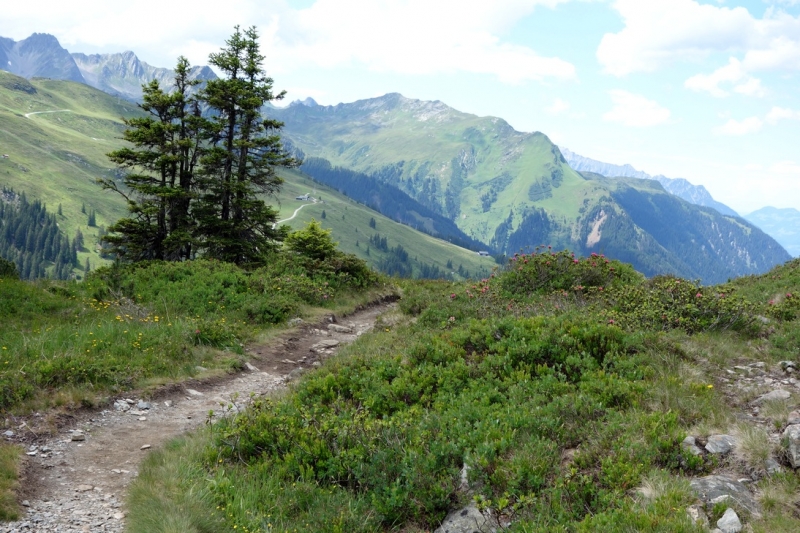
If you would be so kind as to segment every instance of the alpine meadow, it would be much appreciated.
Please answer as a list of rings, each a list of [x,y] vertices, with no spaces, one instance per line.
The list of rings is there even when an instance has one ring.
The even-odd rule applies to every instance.
[[[0,532],[289,533],[800,532],[800,261],[780,245],[794,234],[782,225],[795,211],[766,207],[745,218],[699,185],[577,155],[543,132],[519,131],[504,119],[459,111],[442,102],[374,91],[378,80],[424,79],[439,67],[441,88],[492,75],[512,87],[578,85],[565,60],[494,36],[510,7],[474,7],[482,19],[435,38],[472,38],[440,49],[410,31],[401,61],[382,47],[401,18],[381,27],[388,34],[348,57],[328,32],[341,13],[320,0],[300,9],[277,3],[272,21],[235,27],[220,48],[207,46],[220,21],[204,21],[206,36],[186,32],[179,20],[158,48],[186,51],[170,69],[151,66],[132,53],[70,53],[53,35],[36,33],[23,40],[0,37],[0,108]],[[747,59],[727,71],[685,81],[682,88],[730,102],[770,79]],[[361,99],[329,106],[309,97],[284,104],[283,76],[306,97],[292,60],[330,74],[329,94],[336,94],[343,71]],[[680,120],[655,103],[629,98],[627,120],[639,129],[643,154],[647,127],[681,128]],[[612,64],[604,35],[595,58],[620,81],[646,56]],[[547,112],[564,120],[594,121],[559,99]],[[758,119],[766,134],[795,117],[788,109]],[[578,9],[566,1],[526,8],[530,17]],[[364,9],[365,25],[402,4],[380,2]],[[786,22],[793,7],[772,7],[763,17]],[[635,9],[620,2],[581,7],[587,11]],[[699,160],[689,153],[668,153],[664,160]],[[701,7],[743,17],[748,9]],[[605,113],[610,138],[619,119]],[[471,55],[467,66],[446,50]],[[245,16],[236,4],[222,18]],[[191,64],[200,49],[209,66]],[[617,46],[620,57],[640,50]],[[72,33],[61,42],[84,43]]]

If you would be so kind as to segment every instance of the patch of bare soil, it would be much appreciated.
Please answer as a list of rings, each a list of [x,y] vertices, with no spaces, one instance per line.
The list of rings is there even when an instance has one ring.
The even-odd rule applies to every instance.
[[[281,336],[266,343],[248,346],[247,351],[251,358],[244,372],[205,381],[194,380],[166,387],[144,401],[131,392],[101,410],[84,410],[57,421],[60,428],[54,437],[41,438],[33,429],[19,431],[11,439],[26,445],[28,452],[22,496],[28,513],[21,521],[0,525],[0,533],[19,532],[65,533],[80,532],[121,532],[124,528],[123,502],[127,485],[137,475],[139,463],[147,453],[175,437],[205,423],[212,410],[217,417],[229,410],[242,407],[251,394],[264,395],[284,387],[286,382],[303,371],[319,365],[323,359],[335,353],[339,346],[351,342],[373,327],[378,317],[394,304],[382,303],[359,311],[347,317],[339,318],[332,315],[315,324],[302,323]],[[31,419],[29,426],[35,426],[36,419]]]

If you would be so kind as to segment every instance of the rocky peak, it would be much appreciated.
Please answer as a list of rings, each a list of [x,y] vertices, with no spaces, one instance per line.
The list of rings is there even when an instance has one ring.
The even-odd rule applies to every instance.
[[[0,64],[4,70],[26,78],[41,77],[74,81],[85,83],[84,79],[74,60],[53,35],[42,33],[35,33],[27,38],[17,42],[8,38],[0,38]]]

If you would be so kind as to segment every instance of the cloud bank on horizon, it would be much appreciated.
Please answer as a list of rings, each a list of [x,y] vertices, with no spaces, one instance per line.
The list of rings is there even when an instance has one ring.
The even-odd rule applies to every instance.
[[[589,157],[618,164],[629,163],[652,174],[682,177],[706,186],[715,197],[745,214],[764,205],[800,208],[800,90],[800,2],[793,0],[505,0],[493,3],[473,0],[229,0],[221,10],[217,1],[161,2],[146,0],[116,6],[101,0],[76,0],[72,2],[18,3],[4,7],[0,35],[21,40],[34,32],[53,33],[70,52],[115,52],[129,49],[155,66],[172,66],[178,55],[185,55],[195,64],[205,64],[208,54],[219,49],[235,24],[258,26],[269,70],[279,88],[287,88],[290,99],[312,97],[327,105],[397,91],[411,97],[441,100],[464,111],[501,116],[521,130],[542,130],[557,142]]]

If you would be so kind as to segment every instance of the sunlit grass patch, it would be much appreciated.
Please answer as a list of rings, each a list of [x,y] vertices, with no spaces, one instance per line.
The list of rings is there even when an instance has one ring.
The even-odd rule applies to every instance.
[[[23,450],[19,446],[6,444],[0,444],[0,521],[5,521],[16,520],[19,516],[19,508],[15,491],[18,484],[20,462]]]

